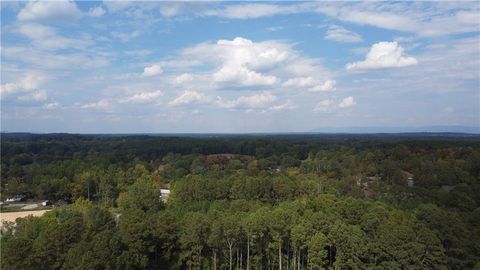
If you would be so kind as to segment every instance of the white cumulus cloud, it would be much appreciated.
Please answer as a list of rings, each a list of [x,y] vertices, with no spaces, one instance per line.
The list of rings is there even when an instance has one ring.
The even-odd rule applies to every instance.
[[[207,99],[204,94],[200,93],[196,91],[186,90],[188,91],[185,91],[179,96],[173,100],[169,102],[169,105],[172,106],[186,105],[194,103],[199,103],[207,101]]]
[[[278,98],[274,95],[266,92],[265,93],[261,93],[248,96],[241,96],[236,99],[232,100],[225,100],[217,96],[217,102],[216,100],[217,105],[223,108],[227,108],[231,109],[236,108],[257,109],[261,109],[266,108],[273,102]]]
[[[214,77],[215,82],[241,82],[241,84],[245,86],[262,85],[273,85],[278,79],[274,76],[268,75],[264,75],[260,73],[250,70],[245,67],[239,66],[223,66],[220,70],[213,74],[213,79]]]
[[[290,44],[277,41],[266,41],[256,42],[242,37],[238,37],[232,40],[219,40],[215,43],[202,43],[182,51],[177,62],[181,63],[187,60],[193,65],[199,66],[201,65],[214,67],[206,72],[192,74],[198,80],[208,81],[218,88],[230,88],[247,87],[252,90],[276,86],[281,86],[283,81],[287,78],[294,78],[300,76],[311,77],[319,82],[324,81],[329,74],[320,64],[320,62],[315,59],[304,57],[291,48]]]
[[[315,79],[312,77],[299,77],[295,78],[292,78],[283,83],[283,86],[288,87],[295,87],[308,88],[312,87],[317,84],[316,83]]]
[[[329,112],[337,108],[348,108],[353,106],[357,104],[356,103],[353,96],[349,96],[344,98],[339,102],[334,99],[327,99],[319,101],[316,105],[313,110],[315,112]]]
[[[22,78],[16,82],[12,83],[10,83],[2,84],[0,89],[2,94],[8,94],[16,92],[26,92],[37,89],[41,83],[42,84],[45,80],[45,77],[42,75],[38,73],[32,72],[33,73],[28,73]]]
[[[147,92],[143,92],[135,94],[129,97],[122,100],[122,102],[127,103],[149,103],[154,102],[163,94],[162,91],[158,90],[159,91]]]
[[[180,75],[175,78],[175,82],[178,84],[183,84],[189,82],[193,80],[193,76],[192,75],[187,73],[184,73]]]
[[[282,104],[274,105],[269,108],[270,111],[275,111],[290,110],[295,109],[297,107],[295,103],[294,103],[290,100],[288,100],[288,101]]]
[[[364,61],[349,63],[345,66],[348,70],[359,69],[378,69],[385,68],[402,67],[414,65],[419,64],[416,58],[404,55],[404,49],[395,42],[380,42],[372,45]]]
[[[227,40],[219,40],[216,47],[224,54],[220,56],[223,63],[222,67],[212,75],[216,82],[239,82],[246,86],[259,85],[272,85],[278,80],[275,76],[268,74],[263,74],[262,71],[266,70],[286,60],[288,56],[288,52],[280,50],[272,46],[261,44],[256,44],[250,40],[238,37],[231,41]]]
[[[345,98],[340,102],[339,107],[342,108],[346,108],[354,106],[356,103],[353,96],[349,96]]]
[[[81,109],[85,109],[102,110],[109,110],[113,107],[112,106],[109,101],[103,99],[96,102],[84,104],[79,106]]]
[[[44,89],[40,89],[47,80],[47,77],[43,73],[35,71],[30,71],[23,74],[21,78],[14,82],[3,84],[1,85],[0,90],[1,96],[4,97],[12,95],[22,95],[18,97],[21,100],[45,100],[47,97],[47,93]]]
[[[326,81],[322,83],[318,82],[314,77],[309,76],[307,77],[300,77],[292,78],[288,80],[282,84],[284,87],[291,88],[302,88],[310,90],[308,91],[318,92],[334,90],[336,82],[333,80],[326,80]]]
[[[58,20],[56,19],[68,20],[80,18],[82,16],[82,12],[79,10],[74,1],[32,1],[27,3],[23,9],[19,12],[17,16],[18,20],[22,21],[45,20],[51,20],[49,19]]]
[[[153,65],[145,67],[142,75],[146,77],[149,77],[161,74],[163,71],[160,65],[156,64]]]
[[[313,110],[315,112],[326,112],[332,109],[334,104],[334,101],[330,99],[326,99],[319,102],[317,104]]]
[[[312,90],[310,91],[319,92],[326,91],[335,90],[336,81],[334,80],[327,80],[322,84],[317,85],[309,90]]]

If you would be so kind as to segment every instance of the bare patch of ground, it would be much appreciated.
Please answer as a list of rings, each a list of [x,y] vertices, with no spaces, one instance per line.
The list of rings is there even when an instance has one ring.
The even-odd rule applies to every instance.
[[[46,212],[50,210],[35,210],[33,211],[29,211],[9,212],[0,212],[0,225],[3,224],[4,221],[15,222],[16,219],[26,217],[30,215],[37,216],[41,216]]]

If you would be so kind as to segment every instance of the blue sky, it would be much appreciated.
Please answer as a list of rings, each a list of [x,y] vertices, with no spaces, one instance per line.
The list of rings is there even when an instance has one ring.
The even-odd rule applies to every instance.
[[[480,126],[480,4],[476,2],[171,2],[125,2],[60,1],[3,2],[1,9],[1,131],[94,133],[249,132],[303,132],[328,127],[365,127],[378,126],[393,127],[445,125]]]

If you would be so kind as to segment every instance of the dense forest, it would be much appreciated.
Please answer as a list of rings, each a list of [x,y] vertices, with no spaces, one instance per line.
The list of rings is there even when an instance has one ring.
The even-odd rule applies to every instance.
[[[22,134],[1,134],[1,199],[22,194],[29,198],[69,202],[40,216],[17,219],[16,224],[5,224],[1,237],[1,269],[274,269],[285,270],[320,269],[480,269],[480,137],[450,134],[346,135],[317,135],[313,134],[269,135],[127,136],[50,134],[46,135]],[[160,188],[171,190],[169,198],[161,197]]]

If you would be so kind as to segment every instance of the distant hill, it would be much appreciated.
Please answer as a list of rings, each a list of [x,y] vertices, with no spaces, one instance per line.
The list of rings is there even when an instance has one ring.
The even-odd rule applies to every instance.
[[[378,126],[374,127],[324,127],[315,129],[310,132],[327,133],[355,133],[359,134],[372,133],[437,133],[459,133],[480,134],[480,126],[476,127],[472,126],[431,126],[409,127],[387,127]]]

